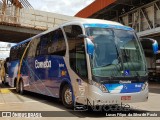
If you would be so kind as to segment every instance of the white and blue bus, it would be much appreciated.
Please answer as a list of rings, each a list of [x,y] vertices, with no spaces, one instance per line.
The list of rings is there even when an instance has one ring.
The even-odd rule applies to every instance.
[[[10,63],[9,70],[10,86],[16,87],[17,92],[22,94],[24,90],[33,92],[62,99],[63,104],[67,107],[72,107],[76,103],[78,103],[86,105],[88,101],[92,104],[100,105],[109,104],[118,104],[123,103],[142,102],[147,101],[148,97],[147,69],[144,54],[139,40],[133,29],[116,22],[106,21],[107,20],[87,19],[78,19],[66,23],[56,28],[44,32],[17,44],[11,48],[10,55]]]

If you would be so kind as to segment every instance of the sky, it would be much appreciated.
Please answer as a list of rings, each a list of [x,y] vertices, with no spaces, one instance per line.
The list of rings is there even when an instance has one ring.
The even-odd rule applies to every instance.
[[[73,16],[82,9],[94,1],[95,0],[28,0],[33,7],[34,9],[50,12],[61,14],[72,16]]]
[[[5,42],[0,42],[0,59],[4,59],[9,56],[9,53],[10,47],[8,46],[12,46],[16,44],[12,44]],[[10,44],[11,45],[9,45],[9,44]],[[1,48],[2,47],[4,48]]]

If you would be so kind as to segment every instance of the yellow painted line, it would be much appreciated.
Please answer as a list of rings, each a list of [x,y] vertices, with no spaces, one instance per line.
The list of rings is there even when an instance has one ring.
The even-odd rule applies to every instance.
[[[0,93],[5,94],[7,94],[11,92],[9,89],[2,89],[1,88]]]

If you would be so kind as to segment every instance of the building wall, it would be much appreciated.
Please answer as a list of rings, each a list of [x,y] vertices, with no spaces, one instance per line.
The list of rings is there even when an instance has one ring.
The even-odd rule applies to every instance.
[[[23,27],[29,27],[37,29],[43,29],[45,30],[56,26],[62,23],[66,22],[70,20],[75,19],[75,17],[63,15],[58,14],[54,13],[47,12],[31,9],[24,8],[20,9],[16,9],[15,6],[12,6],[8,8],[7,7],[6,14],[2,14],[2,12],[0,9],[0,23],[2,22],[7,23],[13,25],[19,25]]]
[[[31,10],[23,9],[20,12],[20,24],[23,26],[28,26],[38,28],[48,28],[48,29],[56,26],[60,24],[68,21],[74,19],[74,17],[63,15],[47,12],[41,11],[30,9]]]

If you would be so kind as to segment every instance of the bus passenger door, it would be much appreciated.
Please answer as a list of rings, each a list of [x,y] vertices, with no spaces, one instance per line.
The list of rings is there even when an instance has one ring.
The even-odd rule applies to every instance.
[[[79,103],[84,103],[84,102],[86,99],[88,91],[87,87],[88,79],[87,67],[86,56],[84,41],[84,38],[78,38],[78,36],[82,34],[82,28],[78,25],[68,25],[70,26],[65,26],[64,29],[67,39],[69,48],[69,62],[70,66],[69,73],[72,85],[75,98],[75,102],[76,101]]]

